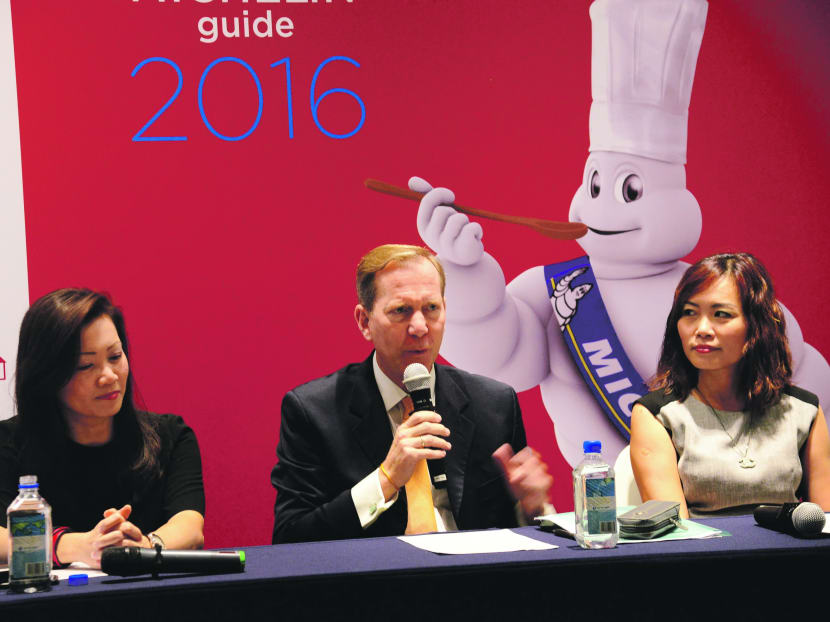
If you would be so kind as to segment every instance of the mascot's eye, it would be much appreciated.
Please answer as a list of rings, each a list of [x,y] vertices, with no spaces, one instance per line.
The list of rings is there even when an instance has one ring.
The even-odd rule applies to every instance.
[[[643,184],[641,179],[635,174],[628,174],[622,183],[621,192],[623,200],[628,203],[638,200],[643,196]]]
[[[600,193],[600,177],[598,171],[593,171],[589,179],[589,193],[592,198],[597,198]]]

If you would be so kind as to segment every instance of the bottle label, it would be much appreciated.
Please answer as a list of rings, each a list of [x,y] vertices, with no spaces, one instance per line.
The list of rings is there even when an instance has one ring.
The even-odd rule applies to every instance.
[[[9,520],[11,553],[12,551],[10,573],[12,579],[22,579],[40,577],[48,574],[50,570],[47,566],[47,551],[45,547],[50,544],[46,538],[47,518],[42,514],[30,514],[21,516],[10,515]]]
[[[586,479],[586,502],[587,528],[589,533],[615,533],[617,529],[616,518],[615,483],[614,477],[600,478]]]

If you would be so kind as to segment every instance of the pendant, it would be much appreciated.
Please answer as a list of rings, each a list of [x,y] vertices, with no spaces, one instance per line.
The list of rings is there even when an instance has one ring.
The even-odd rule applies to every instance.
[[[739,460],[739,464],[741,468],[748,469],[756,467],[756,462],[753,458],[745,456]]]

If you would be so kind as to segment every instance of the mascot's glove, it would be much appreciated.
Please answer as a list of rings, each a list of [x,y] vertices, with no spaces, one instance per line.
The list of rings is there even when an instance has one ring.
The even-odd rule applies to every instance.
[[[455,200],[454,193],[446,188],[433,188],[428,182],[418,177],[412,177],[409,181],[409,188],[414,191],[426,193],[420,202],[417,218],[417,229],[424,242],[437,253],[441,259],[460,265],[470,266],[481,260],[484,250],[481,240],[483,234],[481,226],[477,223],[471,223],[467,216],[448,206]]]

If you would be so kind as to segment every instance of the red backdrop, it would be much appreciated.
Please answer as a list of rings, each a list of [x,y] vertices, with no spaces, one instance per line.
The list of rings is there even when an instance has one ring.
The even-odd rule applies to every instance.
[[[414,204],[368,192],[361,183],[368,176],[403,185],[412,173],[455,189],[460,203],[491,210],[563,220],[581,177],[588,144],[591,33],[587,1],[405,0],[336,0],[331,4],[182,3],[118,0],[11,0],[20,116],[30,294],[32,299],[61,286],[78,285],[108,291],[125,312],[133,348],[132,370],[149,409],[182,414],[196,431],[202,450],[208,504],[206,530],[208,547],[269,543],[274,495],[269,480],[279,426],[279,403],[286,390],[369,353],[352,320],[354,267],[362,252],[383,242],[418,243]],[[688,186],[703,207],[703,235],[690,260],[718,251],[747,250],[763,258],[775,279],[779,295],[800,321],[806,339],[828,356],[830,340],[823,315],[829,260],[824,248],[830,180],[825,170],[830,159],[828,10],[822,3],[787,0],[720,0],[711,3],[693,91],[689,123]],[[197,93],[203,70],[220,56],[244,59],[262,83],[262,120],[246,139],[225,142],[212,135],[200,117]],[[241,135],[252,126],[259,107],[254,79],[240,63],[224,61],[209,73],[203,91],[207,119],[223,135]],[[486,248],[499,259],[509,280],[527,267],[569,258],[581,253],[575,242],[555,242],[509,224],[485,223]],[[365,124],[349,139],[324,136],[312,119],[309,90],[316,67],[332,56],[347,56],[361,65],[335,60],[320,71],[315,95],[336,87],[351,89],[366,106]],[[244,9],[251,15],[291,16],[295,33],[289,38],[239,38],[200,43],[196,24],[201,16],[241,16]],[[569,468],[557,451],[551,424],[536,388],[521,395],[530,442],[549,460],[556,479],[554,501],[561,510],[572,508]],[[336,92],[319,103],[319,122],[330,132],[347,133],[358,125],[362,113],[355,97]],[[150,62],[131,78],[132,69],[147,57],[167,57],[182,70],[182,92],[145,134],[189,137],[187,141],[135,142],[130,139],[176,91],[177,74],[169,63]],[[289,139],[285,65],[268,65],[290,58],[294,139]]]

